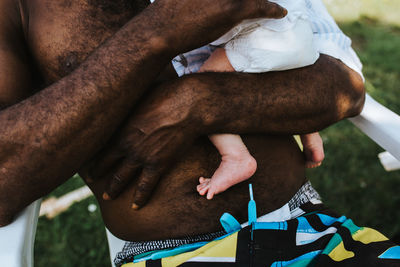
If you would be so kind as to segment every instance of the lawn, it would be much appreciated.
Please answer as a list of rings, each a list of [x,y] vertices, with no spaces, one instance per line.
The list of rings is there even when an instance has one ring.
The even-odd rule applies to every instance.
[[[344,0],[323,0],[330,12],[338,21],[345,22],[357,20],[361,17],[365,16],[374,19],[378,20],[384,23],[389,24],[400,26],[399,12],[400,8],[400,1],[392,0],[350,0],[352,1]]]
[[[326,157],[322,167],[308,172],[308,176],[323,197],[325,203],[339,212],[353,218],[358,225],[367,225],[378,229],[390,237],[400,232],[400,196],[398,192],[400,187],[400,171],[388,173],[383,170],[378,161],[377,154],[382,150],[347,121],[343,121],[321,132],[324,141]],[[96,202],[92,197],[75,205],[66,212],[52,220],[40,217],[35,246],[35,266],[41,267],[48,266],[110,266],[104,228],[102,224],[99,211],[89,212],[88,206]],[[353,39],[354,46],[364,65],[364,73],[369,83],[367,87],[370,94],[378,100],[400,114],[400,98],[398,82],[400,81],[400,29],[386,23],[382,24],[372,19],[363,18],[355,22],[348,22],[340,24],[343,31]],[[60,195],[84,184],[77,178],[73,178],[54,192],[55,195]]]
[[[397,210],[400,205],[400,195],[397,191],[400,187],[400,171],[388,173],[383,170],[377,159],[377,154],[383,150],[347,121],[343,121],[322,131],[326,154],[326,158],[322,167],[308,172],[308,176],[324,198],[325,203],[334,208],[339,212],[350,216],[360,225],[366,225],[377,228],[389,236],[400,232],[400,214]],[[341,28],[352,38],[354,46],[364,65],[363,71],[368,82],[367,87],[368,92],[376,99],[400,115],[400,96],[399,92],[400,70],[400,29],[394,26],[382,25],[371,19],[363,18],[356,22],[341,24]]]

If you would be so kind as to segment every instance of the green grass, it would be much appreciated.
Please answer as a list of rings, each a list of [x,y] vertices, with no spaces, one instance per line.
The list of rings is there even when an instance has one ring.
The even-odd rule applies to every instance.
[[[105,230],[100,213],[98,208],[95,212],[89,212],[87,207],[91,204],[98,204],[93,196],[83,201],[73,205],[68,211],[50,220],[44,217],[40,217],[38,225],[35,246],[35,266],[39,267],[52,266],[62,267],[83,266],[110,266],[110,262]],[[83,181],[79,177],[74,177],[54,191],[50,196],[60,196],[84,185]]]
[[[362,17],[369,17],[382,22],[386,24],[396,25],[400,26],[400,18],[399,14],[400,6],[400,1],[394,0],[328,0],[323,0],[331,14],[334,16],[337,21],[345,22],[357,20]]]
[[[338,211],[354,219],[357,224],[377,228],[387,235],[392,236],[400,231],[400,214],[397,209],[400,205],[400,196],[398,192],[400,185],[400,171],[385,173],[377,158],[377,154],[383,150],[346,120],[326,129],[322,133],[326,154],[326,158],[322,167],[308,172],[308,176],[324,198],[324,202]],[[341,25],[342,30],[352,38],[354,46],[364,65],[364,73],[368,81],[367,90],[373,97],[400,115],[400,96],[399,92],[400,70],[400,29],[393,26],[383,25],[374,20],[363,18],[358,21]]]
[[[323,197],[325,203],[339,212],[353,218],[357,224],[377,228],[390,237],[400,231],[400,214],[397,210],[400,206],[400,171],[389,173],[385,172],[379,163],[376,155],[383,150],[348,122],[344,121],[326,129],[322,133],[325,147],[326,157],[322,167],[308,172],[308,176]],[[90,213],[87,209],[88,205],[95,202],[94,197],[71,207],[69,211],[51,220],[40,218],[39,222],[35,248],[35,265],[39,267],[50,266],[109,266],[108,250],[104,230],[99,212]],[[368,92],[375,98],[396,112],[400,114],[400,96],[399,92],[400,70],[400,29],[395,27],[381,24],[373,20],[363,18],[357,22],[341,24],[341,28],[353,39],[354,45],[364,65],[365,76],[372,86],[368,86]],[[73,178],[52,194],[60,195],[84,184],[77,178]]]

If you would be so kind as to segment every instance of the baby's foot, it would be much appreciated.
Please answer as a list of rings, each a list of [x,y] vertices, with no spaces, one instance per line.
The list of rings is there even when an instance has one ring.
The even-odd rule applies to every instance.
[[[208,178],[200,177],[198,182],[201,183],[197,186],[197,190],[201,196],[207,194],[207,199],[212,199],[214,195],[224,191],[230,187],[251,177],[255,173],[257,166],[256,160],[252,157],[248,151],[245,152],[238,155],[224,155],[220,164],[218,168],[215,172],[212,178]]]
[[[317,167],[321,165],[324,158],[324,155],[323,142],[318,132],[304,135],[300,135],[303,146],[303,150],[305,154],[306,158],[306,167],[309,168],[313,168]]]

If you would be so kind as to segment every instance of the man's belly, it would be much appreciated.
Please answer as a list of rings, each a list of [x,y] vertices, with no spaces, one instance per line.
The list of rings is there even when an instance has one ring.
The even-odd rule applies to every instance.
[[[118,199],[111,201],[103,201],[101,197],[105,181],[103,180],[90,185],[99,202],[105,224],[109,230],[122,239],[134,241],[145,240],[156,240],[170,238],[176,238],[222,230],[219,223],[219,217],[225,212],[229,212],[242,222],[246,221],[247,216],[248,188],[248,183],[253,183],[258,214],[265,214],[282,206],[288,201],[304,182],[304,161],[303,156],[292,137],[253,136],[242,136],[249,150],[258,162],[258,170],[252,178],[233,187],[209,200],[197,194],[196,187],[200,176],[210,176],[218,165],[221,159],[216,150],[206,138],[199,140],[173,168],[163,177],[148,204],[139,210],[134,210],[130,208],[135,188],[134,182]]]

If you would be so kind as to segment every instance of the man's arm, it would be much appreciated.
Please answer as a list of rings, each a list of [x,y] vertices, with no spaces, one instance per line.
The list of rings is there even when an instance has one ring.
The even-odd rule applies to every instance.
[[[338,60],[326,55],[321,55],[319,60],[313,65],[307,67],[279,72],[270,72],[258,75],[240,73],[230,76],[228,72],[216,77],[216,73],[209,73],[204,77],[200,76],[188,77],[195,80],[187,83],[199,83],[198,87],[203,90],[201,103],[198,103],[200,118],[205,133],[220,132],[248,133],[291,134],[304,134],[321,130],[334,123],[345,118],[355,116],[361,112],[364,102],[365,92],[363,80],[360,75]],[[205,105],[210,101],[210,105]]]
[[[0,115],[0,169],[0,225],[8,224],[15,213],[40,196],[51,190],[71,176],[82,163],[101,146],[116,127],[146,86],[157,74],[159,66],[168,61],[168,54],[161,54],[163,47],[156,40],[163,41],[161,36],[156,38],[153,31],[142,31],[138,29],[143,22],[130,22],[107,43],[100,48],[79,68],[75,72],[31,97],[27,97],[34,91],[31,87],[32,79],[20,17],[17,1],[0,0],[0,101],[2,108]],[[138,85],[134,88],[128,85],[134,81]],[[154,64],[153,72],[148,70]],[[160,64],[155,64],[155,60],[160,60]],[[140,61],[144,64],[139,68]]]
[[[142,206],[148,199],[160,176],[169,169],[174,159],[178,159],[188,145],[199,135],[219,133],[235,133],[239,134],[252,133],[278,134],[282,135],[310,133],[320,130],[344,118],[354,116],[361,112],[364,101],[364,86],[361,77],[338,60],[322,54],[320,58],[314,65],[299,69],[259,74],[231,73],[204,73],[186,76],[162,85],[140,107],[114,142],[98,161],[92,171],[93,177],[100,177],[105,173],[110,173],[110,167],[115,166],[109,177],[110,184],[106,191],[105,198],[115,198],[133,178],[137,178],[137,188],[133,200],[135,208]]]
[[[255,17],[280,17],[284,15],[283,9],[274,4],[258,0],[245,0],[241,1],[225,0],[222,6],[220,1],[205,0],[200,2],[193,0],[182,1],[172,0],[164,0],[154,4],[131,20],[112,37],[91,54],[74,72],[32,96],[4,109],[0,113],[0,218],[0,225],[7,224],[16,213],[32,201],[50,191],[69,177],[104,144],[151,82],[174,55],[209,42],[243,19]],[[7,93],[18,91],[27,92],[23,88],[26,84],[12,83],[6,77],[20,77],[20,66],[29,77],[29,71],[18,50],[10,54],[5,47],[24,47],[18,15],[8,15],[18,13],[18,1],[8,0],[0,0],[0,58],[5,58],[0,63],[0,68],[3,72],[0,78],[0,87]],[[11,72],[5,73],[9,65],[17,64],[21,60],[19,67],[14,67]],[[193,14],[193,7],[198,7],[198,12]],[[220,27],[215,27],[219,21],[223,21]],[[169,46],[169,42],[174,43],[173,47]],[[240,9],[245,3],[246,9]]]

